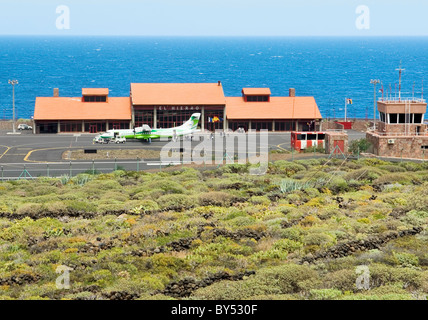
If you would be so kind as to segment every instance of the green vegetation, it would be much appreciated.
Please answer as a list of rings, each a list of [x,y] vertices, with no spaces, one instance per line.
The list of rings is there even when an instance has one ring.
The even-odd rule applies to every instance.
[[[369,149],[371,145],[367,139],[363,138],[361,139],[352,141],[349,146],[349,152],[350,152],[355,155],[365,152]]]
[[[355,300],[426,299],[428,292],[428,232],[428,163],[393,163],[372,159],[345,162],[336,158],[270,162],[267,174],[260,176],[249,175],[250,166],[234,164],[211,170],[184,168],[156,173],[116,171],[110,174],[93,174],[89,172],[75,177],[39,178],[33,181],[18,180],[0,183],[0,299],[210,299]],[[57,288],[58,269],[61,265],[70,268],[70,289]],[[359,286],[362,266],[368,269],[368,286]]]

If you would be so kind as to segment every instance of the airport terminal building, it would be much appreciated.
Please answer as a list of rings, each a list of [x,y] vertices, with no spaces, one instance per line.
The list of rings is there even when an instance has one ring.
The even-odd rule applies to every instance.
[[[244,131],[266,129],[270,131],[306,131],[319,129],[320,122],[322,118],[314,97],[296,97],[294,88],[289,90],[289,95],[284,97],[272,97],[270,88],[244,88],[239,97],[225,97],[221,81],[217,83],[131,83],[130,97],[110,97],[108,88],[84,88],[80,97],[60,97],[58,89],[54,89],[53,97],[36,97],[34,116],[34,133],[95,133],[113,129],[128,129],[145,124],[154,129],[176,127],[187,121],[193,113],[201,113],[200,126],[202,130],[214,131],[218,129],[225,130],[236,130],[243,127]]]

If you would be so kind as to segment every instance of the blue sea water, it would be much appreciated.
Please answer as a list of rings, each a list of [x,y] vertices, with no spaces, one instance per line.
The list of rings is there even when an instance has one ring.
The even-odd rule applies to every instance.
[[[399,82],[397,69],[401,61],[404,68],[402,90],[404,96],[412,96],[414,87],[415,96],[420,98],[423,78],[428,74],[428,38],[328,38],[258,38],[227,38],[107,37],[0,37],[0,118],[12,118],[12,88],[7,79],[19,79],[19,84],[16,88],[16,105],[17,117],[29,118],[33,115],[36,96],[52,96],[53,88],[59,87],[61,96],[80,96],[82,87],[109,87],[111,96],[129,96],[130,82],[213,82],[222,81],[226,96],[239,96],[243,87],[270,87],[274,96],[288,95],[288,88],[296,88],[297,96],[314,96],[324,117],[344,117],[345,98],[353,98],[353,104],[348,107],[348,117],[373,118],[373,86],[370,82],[374,77],[383,81],[385,96],[390,86],[395,97],[395,84]],[[378,97],[382,95],[378,90]]]

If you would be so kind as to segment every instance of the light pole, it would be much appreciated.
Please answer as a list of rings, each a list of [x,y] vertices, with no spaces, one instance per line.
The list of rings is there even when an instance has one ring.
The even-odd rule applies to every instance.
[[[19,84],[18,83],[18,80],[9,80],[8,83],[12,85],[13,89],[13,133],[17,132],[15,130],[15,85]]]
[[[376,79],[373,79],[369,82],[372,84],[374,84],[374,107],[373,124],[373,131],[375,131],[376,127],[375,123],[376,119],[376,85],[380,83],[380,80]]]

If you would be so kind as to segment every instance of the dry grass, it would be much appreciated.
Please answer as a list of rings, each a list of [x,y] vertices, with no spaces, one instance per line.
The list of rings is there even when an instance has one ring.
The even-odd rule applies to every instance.
[[[312,153],[299,153],[297,152],[293,154],[289,153],[273,153],[269,154],[269,161],[287,160],[291,161],[292,159],[297,160],[301,160],[306,159],[313,158],[314,154]],[[330,155],[320,153],[316,153],[316,155],[322,157],[326,157],[326,158]]]
[[[79,149],[77,150],[69,150],[64,152],[62,156],[62,160],[95,160],[120,159],[122,160],[127,159],[136,159],[137,157],[141,159],[160,159],[160,153],[159,151],[143,149],[98,149],[96,154],[85,154],[83,149]]]

